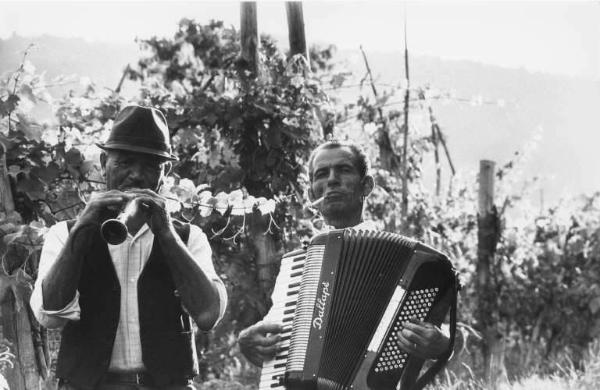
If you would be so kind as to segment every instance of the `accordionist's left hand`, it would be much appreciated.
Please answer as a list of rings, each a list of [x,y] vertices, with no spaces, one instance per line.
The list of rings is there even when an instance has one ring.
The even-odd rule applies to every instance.
[[[445,334],[439,327],[432,324],[414,319],[405,322],[402,330],[397,333],[399,343],[401,348],[410,354],[426,359],[436,359],[446,352],[450,342],[449,335]]]

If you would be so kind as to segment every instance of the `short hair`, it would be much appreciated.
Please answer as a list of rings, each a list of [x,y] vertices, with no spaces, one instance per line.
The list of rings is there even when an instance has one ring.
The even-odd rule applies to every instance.
[[[363,149],[358,145],[348,141],[336,140],[330,140],[323,143],[313,150],[309,157],[308,164],[308,169],[309,181],[312,182],[313,178],[313,166],[316,155],[321,151],[330,149],[343,148],[345,147],[350,149],[354,157],[354,164],[362,178],[366,176],[370,169],[369,161]]]

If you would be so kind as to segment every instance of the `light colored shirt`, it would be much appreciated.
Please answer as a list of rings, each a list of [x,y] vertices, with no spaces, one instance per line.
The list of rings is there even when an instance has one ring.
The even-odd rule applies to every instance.
[[[109,368],[112,371],[138,371],[144,369],[141,350],[137,288],[137,281],[149,257],[154,239],[154,235],[147,225],[143,225],[134,236],[128,235],[126,241],[118,245],[108,245],[109,252],[121,287],[120,308],[120,316]],[[46,236],[40,259],[38,275],[30,301],[31,306],[36,317],[43,326],[50,328],[62,327],[69,321],[76,321],[80,319],[79,293],[77,291],[72,301],[61,310],[52,311],[43,309],[42,281],[56,260],[67,240],[69,234],[66,222],[60,222],[51,227]],[[209,279],[215,282],[219,294],[220,306],[219,321],[225,312],[227,297],[225,286],[216,273],[212,261],[212,252],[206,236],[199,227],[191,224],[187,247],[195,261]]]
[[[359,224],[352,227],[353,230],[364,230],[369,231],[374,230],[378,230],[378,228],[375,222],[370,220],[368,220],[360,223]]]

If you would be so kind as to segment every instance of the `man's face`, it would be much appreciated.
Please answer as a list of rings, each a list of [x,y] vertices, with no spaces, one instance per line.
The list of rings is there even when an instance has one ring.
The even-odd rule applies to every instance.
[[[354,161],[354,156],[351,150],[346,147],[339,147],[331,149],[324,149],[318,152],[313,161],[313,176],[311,184],[312,198],[314,200],[324,197],[321,207],[321,212],[326,220],[333,219],[356,214],[360,216],[362,210],[364,191],[364,183]]]
[[[159,157],[147,154],[116,150],[110,150],[106,152],[106,157],[101,159],[101,164],[105,171],[107,190],[117,189],[123,191],[136,188],[145,189],[149,189],[157,191],[168,168],[168,163]]]

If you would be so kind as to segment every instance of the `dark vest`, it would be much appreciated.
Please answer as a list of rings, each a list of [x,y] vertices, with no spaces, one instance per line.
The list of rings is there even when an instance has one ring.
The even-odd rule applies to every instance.
[[[120,304],[120,285],[106,244],[102,239],[98,230],[84,258],[84,263],[78,288],[81,313],[80,321],[69,321],[63,330],[56,371],[58,377],[63,379],[82,389],[93,389],[108,369],[119,320]],[[138,280],[138,301],[142,358],[144,364],[157,386],[164,386],[184,378],[190,378],[197,374],[194,340],[190,319],[183,309],[170,271],[166,262],[167,258],[155,240],[148,260]],[[190,226],[175,221],[174,225],[177,232],[185,243],[188,239]],[[68,226],[70,231],[74,221],[69,221]]]

